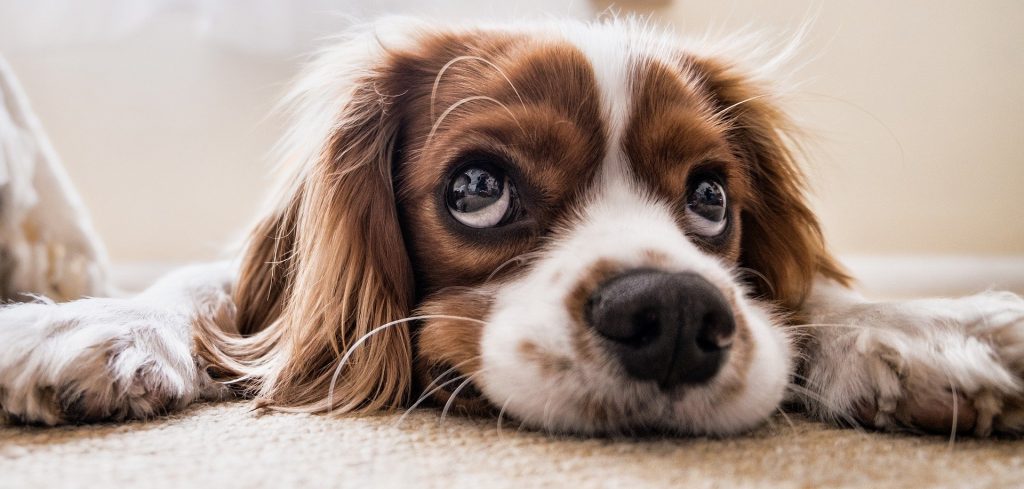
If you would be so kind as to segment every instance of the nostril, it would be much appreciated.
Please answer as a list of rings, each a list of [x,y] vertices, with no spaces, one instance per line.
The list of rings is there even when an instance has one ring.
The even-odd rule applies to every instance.
[[[700,350],[706,353],[717,351],[721,349],[718,345],[718,343],[712,339],[703,335],[697,338],[697,345]]]
[[[728,349],[731,347],[734,338],[735,324],[731,314],[726,316],[717,311],[712,311],[705,314],[700,322],[700,328],[695,340],[698,348],[705,353],[713,353]]]

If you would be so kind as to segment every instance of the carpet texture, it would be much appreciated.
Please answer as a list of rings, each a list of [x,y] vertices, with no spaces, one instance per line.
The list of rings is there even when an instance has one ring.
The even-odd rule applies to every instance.
[[[448,417],[441,423],[438,411],[420,410],[397,424],[398,416],[344,417],[251,412],[246,402],[198,405],[178,414],[148,422],[54,428],[0,426],[0,488],[121,487],[275,488],[284,487],[570,487],[687,487],[1020,487],[1024,482],[1024,440],[958,438],[951,447],[948,438],[893,435],[831,428],[790,415],[788,419],[778,416],[754,433],[727,439],[657,439],[623,440],[553,437],[529,431],[518,432],[508,423],[499,431],[495,420]]]

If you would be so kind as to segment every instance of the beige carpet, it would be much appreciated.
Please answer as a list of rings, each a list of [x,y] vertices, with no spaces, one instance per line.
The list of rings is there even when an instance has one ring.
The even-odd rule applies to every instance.
[[[256,414],[244,402],[196,406],[183,413],[151,422],[57,428],[0,427],[0,488],[112,487],[213,487],[217,488],[340,487],[617,487],[1021,487],[1024,483],[1024,440],[987,440],[957,439],[952,447],[944,437],[898,436],[829,428],[791,415],[791,424],[779,416],[754,434],[728,439],[672,439],[618,440],[553,437],[531,432],[517,432],[507,424],[499,433],[495,420],[474,420],[449,417],[441,424],[438,411],[421,411],[396,424],[397,416],[345,418],[291,414]]]

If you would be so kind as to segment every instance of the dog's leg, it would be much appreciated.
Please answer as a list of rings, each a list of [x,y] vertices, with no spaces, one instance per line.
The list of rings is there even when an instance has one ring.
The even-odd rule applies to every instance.
[[[126,299],[91,298],[65,303],[38,303],[9,305],[0,309],[0,412],[15,420],[52,425],[66,422],[144,418],[181,408],[199,399],[221,398],[230,394],[225,387],[212,381],[194,352],[193,325],[197,319],[229,321],[232,311],[230,293],[233,270],[227,263],[186,267],[170,274],[139,295]]]
[[[894,302],[873,302],[831,282],[819,281],[802,312],[806,324],[794,327],[804,355],[796,383],[804,385],[799,397],[815,416],[834,422],[854,421],[881,429],[904,429],[942,432],[972,432],[983,437],[993,432],[1017,433],[1024,430],[1024,299],[1010,292],[988,292],[956,299],[929,299]]]

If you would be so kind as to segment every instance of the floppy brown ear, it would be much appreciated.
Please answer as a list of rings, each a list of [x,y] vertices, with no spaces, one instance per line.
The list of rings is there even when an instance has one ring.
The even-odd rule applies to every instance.
[[[818,274],[847,285],[850,279],[827,249],[816,217],[806,203],[804,175],[795,161],[784,135],[792,130],[792,124],[782,111],[774,105],[774,94],[734,68],[707,60],[696,62],[702,72],[707,74],[704,81],[716,98],[715,102],[731,129],[729,133],[733,147],[739,148],[741,161],[746,162],[752,193],[740,219],[742,229],[740,264],[764,276],[751,279],[751,283],[762,296],[770,298],[790,311],[795,311],[807,297],[814,279]]]
[[[398,108],[379,93],[378,73],[366,72],[344,96],[344,105],[324,130],[327,139],[318,153],[299,161],[276,209],[258,224],[248,242],[235,292],[237,336],[223,333],[202,347],[220,378],[243,378],[259,403],[276,408],[342,412],[397,407],[405,401],[411,384],[411,346],[408,326],[402,323],[374,332],[377,327],[409,315],[413,292],[412,273],[397,218],[392,181],[392,148],[398,131]],[[333,380],[341,358],[351,350],[351,354]],[[326,110],[311,105],[300,110]]]

